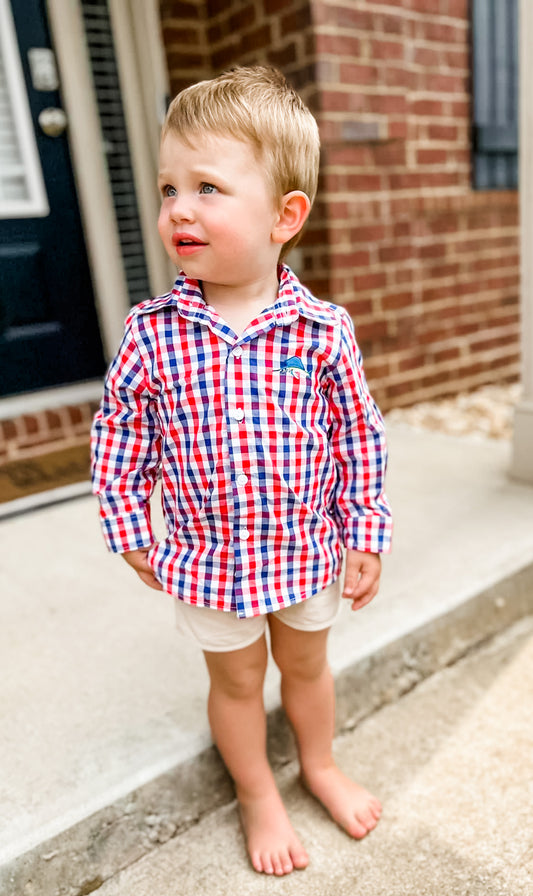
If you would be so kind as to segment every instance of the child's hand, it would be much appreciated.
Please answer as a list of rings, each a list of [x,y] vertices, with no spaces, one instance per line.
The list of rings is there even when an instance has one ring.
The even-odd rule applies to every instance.
[[[155,576],[148,562],[147,557],[150,548],[143,548],[123,553],[122,556],[129,565],[133,568],[144,583],[155,590],[163,590],[162,586]]]
[[[369,553],[352,550],[346,550],[346,567],[344,587],[342,597],[352,600],[352,610],[357,610],[365,606],[374,598],[378,591],[381,569],[381,559],[379,554]]]

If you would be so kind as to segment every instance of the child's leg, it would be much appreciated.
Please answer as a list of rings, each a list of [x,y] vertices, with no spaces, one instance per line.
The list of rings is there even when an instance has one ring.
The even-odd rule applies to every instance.
[[[248,647],[226,653],[204,652],[211,682],[208,706],[209,717],[213,738],[234,781],[249,852],[254,870],[280,875],[288,873],[295,868],[304,868],[308,862],[308,857],[291,825],[277,788],[266,754],[266,721],[263,700],[263,685],[267,662],[267,647],[264,636]]]
[[[303,781],[330,813],[335,821],[354,838],[362,838],[377,825],[381,812],[380,802],[367,791],[348,778],[337,768],[332,755],[335,707],[334,682],[327,660],[327,639],[329,630],[308,631],[294,630],[272,615],[269,619],[273,656],[282,674],[282,702],[296,737]]]

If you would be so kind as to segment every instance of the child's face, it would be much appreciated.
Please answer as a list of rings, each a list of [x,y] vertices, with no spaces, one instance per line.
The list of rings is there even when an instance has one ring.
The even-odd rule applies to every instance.
[[[226,136],[207,135],[191,146],[172,133],[161,141],[159,183],[162,202],[158,225],[159,233],[170,259],[190,277],[213,285],[241,287],[259,276],[269,276],[275,273],[280,245],[272,239],[272,233],[279,216],[277,206],[262,169],[248,143]]]

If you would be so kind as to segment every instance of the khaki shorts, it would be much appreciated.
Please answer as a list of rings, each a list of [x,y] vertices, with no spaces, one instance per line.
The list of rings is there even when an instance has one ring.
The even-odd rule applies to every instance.
[[[176,600],[176,625],[179,632],[194,639],[205,652],[226,652],[243,649],[262,637],[268,625],[268,615],[274,616],[291,628],[306,631],[319,631],[330,627],[337,617],[340,607],[340,579],[318,594],[299,603],[282,609],[271,614],[265,614],[249,618],[239,618],[235,612],[228,612],[187,604],[180,600]]]

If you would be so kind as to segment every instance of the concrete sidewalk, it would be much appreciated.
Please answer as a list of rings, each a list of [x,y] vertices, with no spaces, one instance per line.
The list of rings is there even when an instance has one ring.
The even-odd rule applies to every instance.
[[[296,763],[291,763],[278,776],[289,813],[311,857],[308,868],[280,880],[257,875],[248,864],[235,803],[215,811],[185,833],[157,849],[98,889],[95,896],[218,896],[280,894],[287,896],[531,896],[533,892],[533,847],[531,831],[531,809],[533,794],[533,725],[527,707],[533,705],[533,617],[527,618],[454,666],[435,674],[407,695],[368,718],[355,730],[336,739],[336,755],[341,766],[380,795],[385,809],[377,829],[363,841],[356,843],[335,826],[319,805],[298,786]]]
[[[96,503],[89,496],[0,522],[0,665],[2,702],[0,812],[0,888],[3,894],[85,894],[206,813],[231,801],[231,788],[211,745],[205,713],[206,676],[200,654],[174,632],[172,599],[147,590],[121,560],[106,553],[99,531]],[[331,636],[331,662],[337,677],[339,726],[352,726],[482,640],[533,610],[533,488],[508,480],[509,447],[507,443],[417,431],[403,424],[389,426],[391,459],[388,489],[396,520],[394,553],[385,559],[380,597],[358,615],[345,608]],[[272,752],[278,767],[292,757],[292,745],[277,711],[278,674],[270,668],[265,695],[271,712]]]

